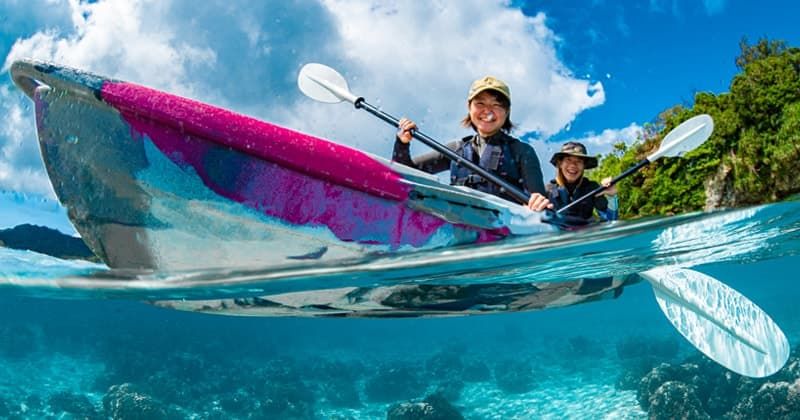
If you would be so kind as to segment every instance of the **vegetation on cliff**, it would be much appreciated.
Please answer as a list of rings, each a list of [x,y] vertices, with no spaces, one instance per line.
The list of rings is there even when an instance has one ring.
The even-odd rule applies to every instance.
[[[653,215],[675,214],[689,211],[756,204],[781,200],[800,191],[800,178],[797,174],[797,163],[800,156],[800,48],[790,48],[782,41],[762,39],[752,46],[744,39],[740,42],[741,54],[735,60],[740,71],[731,82],[729,92],[717,95],[705,92],[696,93],[692,107],[677,105],[663,112],[654,123],[646,126],[639,141],[633,145],[617,144],[613,152],[602,158],[599,168],[591,175],[595,179],[617,175],[655,150],[666,133],[690,117],[706,113],[713,117],[715,124],[714,133],[704,145],[680,158],[662,159],[620,183],[619,187],[621,215],[626,218]]]

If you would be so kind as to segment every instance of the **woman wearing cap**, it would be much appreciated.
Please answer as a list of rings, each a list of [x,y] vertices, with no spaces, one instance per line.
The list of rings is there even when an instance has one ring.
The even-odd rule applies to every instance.
[[[554,205],[556,209],[564,207],[602,185],[609,187],[596,196],[590,197],[567,210],[564,215],[577,222],[587,223],[594,220],[594,210],[605,221],[617,220],[618,216],[618,204],[616,186],[610,186],[611,177],[603,179],[600,184],[584,177],[584,171],[597,167],[597,158],[588,155],[584,145],[577,142],[567,142],[562,146],[560,151],[554,154],[550,161],[556,168],[556,178],[547,185],[548,198]]]
[[[532,147],[509,135],[513,125],[510,119],[510,90],[505,83],[491,76],[487,76],[473,83],[468,94],[467,103],[468,113],[462,121],[463,127],[471,127],[475,133],[446,145],[461,156],[472,161],[493,174],[531,195],[528,206],[532,210],[539,211],[553,207],[545,195],[545,189],[539,159]],[[451,184],[466,186],[514,201],[513,197],[492,183],[468,169],[449,161],[447,157],[437,152],[432,152],[412,159],[410,155],[410,143],[416,124],[407,118],[401,118],[393,153],[392,160],[431,173],[437,173],[449,169],[451,177]]]

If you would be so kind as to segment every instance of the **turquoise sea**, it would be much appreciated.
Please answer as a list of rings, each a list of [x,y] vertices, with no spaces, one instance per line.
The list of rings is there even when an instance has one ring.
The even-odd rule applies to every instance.
[[[548,272],[554,280],[571,272],[577,278],[634,264],[662,263],[670,258],[732,286],[765,310],[784,331],[794,352],[780,372],[763,379],[745,378],[724,369],[703,356],[676,331],[660,311],[649,285],[643,281],[626,287],[617,298],[548,310],[458,317],[398,319],[231,317],[174,311],[134,299],[82,290],[79,294],[57,279],[94,272],[105,273],[102,267],[83,262],[61,260],[27,251],[0,249],[0,418],[149,418],[225,419],[289,418],[362,419],[385,418],[487,419],[570,418],[798,418],[800,414],[800,314],[797,310],[800,239],[797,201],[749,210],[723,224],[714,215],[698,216],[689,225],[706,233],[653,252],[654,231],[605,240],[584,254],[586,264],[574,252],[561,261],[543,248],[527,255],[534,264],[501,279],[507,282],[535,281],[537,273]],[[469,277],[475,283],[490,282],[497,273],[487,272]],[[509,246],[502,243],[474,250],[483,253]],[[436,268],[421,263],[413,272],[424,279],[423,267]],[[389,273],[372,272],[379,279]]]

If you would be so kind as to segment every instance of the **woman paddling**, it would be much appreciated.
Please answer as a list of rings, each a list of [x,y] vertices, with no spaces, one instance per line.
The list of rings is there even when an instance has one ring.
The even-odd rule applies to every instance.
[[[618,203],[616,187],[610,185],[611,177],[603,179],[600,184],[584,177],[584,171],[598,166],[597,158],[588,155],[584,145],[577,142],[567,142],[562,146],[560,151],[554,154],[550,161],[556,168],[556,178],[549,183],[546,188],[549,201],[554,205],[556,210],[564,207],[594,190],[601,185],[608,187],[599,194],[588,198],[566,210],[563,215],[575,224],[584,224],[595,221],[594,212],[604,221],[610,221],[618,219]]]
[[[510,119],[510,90],[504,82],[491,76],[487,76],[475,81],[470,88],[467,99],[468,114],[462,121],[462,125],[473,129],[475,134],[447,144],[448,148],[530,195],[527,205],[531,210],[539,211],[553,207],[545,195],[544,184],[538,157],[532,147],[509,135],[513,125]],[[459,166],[440,153],[435,151],[412,159],[410,155],[410,141],[417,124],[406,118],[402,118],[399,123],[392,160],[431,173],[437,173],[449,169],[452,185],[463,185],[513,201],[513,196],[469,169]]]

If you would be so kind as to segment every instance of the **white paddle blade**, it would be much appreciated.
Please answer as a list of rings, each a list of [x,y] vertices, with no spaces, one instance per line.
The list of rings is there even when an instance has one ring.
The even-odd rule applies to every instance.
[[[308,63],[301,68],[298,77],[298,88],[307,96],[318,101],[328,103],[338,103],[344,100],[354,103],[358,98],[350,92],[345,78],[335,70],[327,66],[317,63]]]
[[[665,315],[678,331],[693,345],[708,357],[725,367],[741,375],[757,378],[769,376],[781,369],[788,359],[790,348],[785,334],[767,314],[751,301],[730,287],[709,276],[692,270],[674,267],[658,267],[639,274],[652,284],[658,304]]]
[[[676,157],[681,155],[696,148],[706,141],[712,134],[714,126],[713,120],[708,114],[700,114],[685,121],[666,135],[657,151],[646,158],[651,162],[665,156],[670,157]]]

